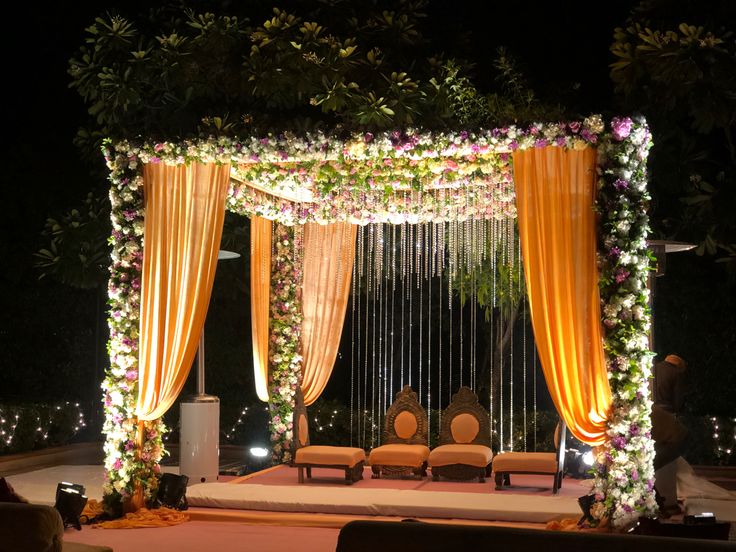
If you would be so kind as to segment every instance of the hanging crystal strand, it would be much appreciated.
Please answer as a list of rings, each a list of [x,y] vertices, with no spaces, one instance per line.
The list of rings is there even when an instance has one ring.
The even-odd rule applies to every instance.
[[[523,413],[524,435],[524,452],[527,452],[527,373],[528,369],[527,362],[527,341],[526,310],[523,304],[520,303],[521,314],[522,318],[522,352],[523,356],[522,360],[523,372],[523,387],[524,391],[523,398]],[[521,263],[520,261],[517,266],[517,270],[519,271],[519,280],[522,276]]]
[[[490,344],[491,350],[489,372],[489,408],[490,420],[491,444],[493,444],[493,434],[495,426],[494,393],[494,374],[495,356],[494,352],[495,346],[495,327],[494,323],[495,319],[495,308],[491,308],[490,319]],[[495,289],[495,272],[494,274],[494,291]],[[501,442],[499,450],[503,450]],[[494,294],[494,304],[495,302],[495,292]]]
[[[534,451],[537,451],[537,350],[536,345],[534,342],[532,351],[533,351],[532,371],[533,379],[533,426],[534,432],[533,436],[534,446]]]
[[[355,345],[355,304],[358,299],[358,289],[356,281],[358,274],[358,265],[354,261],[353,266],[353,279],[352,283],[353,293],[351,304],[352,309],[350,325],[350,447],[354,446],[353,441],[353,420],[354,422],[353,412],[355,408]]]
[[[368,291],[371,271],[369,267],[371,256],[366,254],[366,268],[365,275],[366,295],[364,347],[364,380],[363,397],[364,412],[367,417],[368,411],[368,385],[369,339],[370,317],[370,295]],[[364,442],[367,438],[367,419],[364,423]],[[373,428],[374,421],[371,413],[370,423],[371,425],[371,433],[373,433]],[[371,447],[375,444],[371,441]]]
[[[464,361],[464,317],[465,305],[463,304],[461,299],[459,311],[459,347],[459,386],[462,387],[463,385],[463,375],[465,362]],[[464,282],[459,285],[464,286]]]
[[[452,298],[452,286],[451,282],[452,274],[450,274],[448,278],[448,303],[449,307],[448,342],[448,400],[451,399],[453,389],[452,384],[453,352],[452,348],[453,340],[453,321]]]
[[[419,367],[418,378],[418,395],[420,402],[422,397],[423,385],[423,322],[424,318],[423,313],[423,279],[421,275],[423,261],[420,257],[422,252],[423,230],[423,223],[417,223],[417,243],[416,247],[417,253],[417,286],[419,290],[419,356],[418,363]]]
[[[377,279],[375,283],[376,295],[378,303],[378,355],[376,376],[377,380],[377,399],[376,403],[377,419],[377,424],[378,428],[382,427],[381,422],[383,411],[383,384],[384,380],[383,376],[384,372],[383,357],[383,323],[384,315],[383,288],[383,279],[377,276],[380,269],[376,269],[376,273]],[[380,256],[376,255],[376,259],[374,265],[380,262]],[[377,236],[379,233],[379,229],[382,225],[377,223]],[[374,323],[374,332],[375,330],[375,321]],[[379,435],[379,441],[382,436]]]
[[[475,277],[472,283],[471,314],[471,356],[472,384],[472,388],[475,392],[477,385],[477,330],[478,332],[477,323],[477,287]]]
[[[411,279],[407,282],[408,298],[409,323],[408,338],[408,363],[407,367],[408,385],[412,386],[412,375],[413,369],[412,358],[413,348],[412,344],[413,330],[413,287]],[[410,238],[409,245],[413,244],[413,237],[412,226],[410,225]],[[410,258],[413,259],[413,247],[409,247],[409,252]],[[410,271],[410,278],[413,278],[413,273]]]
[[[401,229],[401,263],[402,267],[401,276],[401,367],[400,388],[404,388],[404,358],[405,338],[404,334],[405,322],[405,306],[407,299],[405,288],[406,282],[406,224],[403,222]]]
[[[394,393],[394,343],[395,339],[394,335],[395,308],[396,282],[396,247],[397,225],[392,225],[392,232],[391,247],[392,251],[391,256],[391,272],[392,276],[391,299],[391,334],[390,375],[390,382],[389,401],[393,399]]]
[[[389,339],[394,339],[389,335],[388,324],[388,318],[389,314],[388,305],[388,282],[383,282],[383,302],[384,306],[383,311],[383,331],[384,335],[383,356],[383,410],[384,414],[388,408],[388,401],[390,388],[388,383],[391,376],[389,369],[388,348]],[[385,275],[391,275],[387,267],[386,267]],[[388,238],[388,231],[383,235]],[[391,318],[394,317],[392,312]],[[384,253],[386,251],[384,246]]]
[[[380,389],[380,384],[378,381],[379,373],[376,369],[376,319],[377,303],[381,301],[377,297],[375,284],[371,289],[373,310],[372,315],[372,367],[371,380],[372,384],[371,395],[372,422],[371,433],[372,447],[376,446],[376,440],[377,416],[379,415],[377,411],[377,404],[376,389]],[[379,431],[378,438],[378,444],[380,445],[381,436]],[[375,231],[371,233],[375,236]],[[375,262],[375,256],[372,261]]]
[[[439,294],[440,308],[438,308],[438,378],[437,382],[438,412],[438,423],[441,428],[442,404],[442,324],[442,299],[443,277],[440,273],[439,278]],[[443,234],[443,242],[444,240],[444,232]]]
[[[431,378],[432,368],[431,363],[432,341],[431,337],[432,317],[432,277],[430,272],[428,279],[428,307],[427,316],[428,320],[427,329],[427,341],[428,345],[427,358],[427,401],[428,425],[430,440],[432,435],[431,428],[431,413],[432,409],[431,398]],[[429,249],[430,244],[428,242],[427,247],[427,256],[431,255]],[[428,446],[432,446],[431,441]],[[431,230],[431,226],[427,228]]]
[[[510,450],[513,451],[514,447],[513,439],[514,433],[513,429],[514,409],[513,410],[514,394],[513,390],[514,384],[514,321],[510,315],[508,323],[510,324],[509,331],[510,335],[509,346],[509,428]],[[510,275],[509,280],[510,287],[509,294],[511,298],[513,285],[511,276]],[[509,274],[511,275],[511,268],[509,268]]]

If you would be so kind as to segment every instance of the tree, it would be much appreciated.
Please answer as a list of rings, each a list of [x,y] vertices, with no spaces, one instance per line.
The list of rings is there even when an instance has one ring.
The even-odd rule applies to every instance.
[[[616,29],[611,49],[617,60],[611,65],[611,76],[624,105],[631,109],[639,109],[646,115],[653,129],[656,145],[650,158],[654,201],[652,218],[657,232],[663,237],[698,242],[698,254],[718,255],[736,275],[736,138],[734,134],[736,122],[736,44],[733,39],[733,28],[723,27],[736,21],[736,7],[730,2],[711,2],[711,9],[682,0],[676,1],[646,0],[633,10],[624,28]]]

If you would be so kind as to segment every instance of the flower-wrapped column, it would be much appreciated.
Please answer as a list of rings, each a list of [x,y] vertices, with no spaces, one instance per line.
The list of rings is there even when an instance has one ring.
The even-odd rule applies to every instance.
[[[647,190],[646,163],[651,141],[647,126],[627,118],[613,118],[611,133],[604,136],[599,148],[599,191],[597,208],[600,216],[599,245],[600,279],[605,352],[613,402],[607,430],[609,441],[597,449],[596,459],[595,500],[591,513],[598,521],[609,519],[615,528],[631,526],[640,516],[656,514],[657,506],[654,497],[654,444],[651,438],[651,406],[649,384],[653,354],[649,350],[650,313],[647,281],[650,264],[650,256],[647,248],[648,224],[647,208],[650,197]]]
[[[104,500],[106,505],[112,512],[120,513],[123,504],[132,498],[136,485],[140,484],[145,499],[149,499],[158,486],[159,462],[165,452],[162,441],[165,428],[161,420],[147,422],[139,426],[135,418],[138,378],[138,354],[141,274],[143,255],[143,183],[140,160],[125,147],[116,149],[106,142],[103,152],[110,170],[110,188],[112,234],[109,241],[112,247],[108,293],[110,338],[108,344],[110,364],[102,384],[105,420],[103,425],[105,462]]]
[[[293,433],[292,420],[296,389],[301,382],[302,357],[299,350],[302,319],[300,300],[300,290],[302,279],[302,262],[300,253],[302,249],[302,228],[275,223],[273,229],[273,245],[270,314],[270,331],[269,362],[270,366],[269,389],[270,424],[273,458],[274,462],[289,462],[291,458],[290,450]]]

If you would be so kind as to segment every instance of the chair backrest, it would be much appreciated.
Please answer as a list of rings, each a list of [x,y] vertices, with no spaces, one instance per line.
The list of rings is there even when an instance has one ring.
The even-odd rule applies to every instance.
[[[295,405],[292,417],[292,431],[293,436],[291,444],[292,458],[293,459],[297,450],[310,444],[308,418],[307,410],[305,405],[302,391],[299,385],[296,390],[295,399]]]
[[[555,449],[557,457],[557,468],[558,472],[564,471],[564,464],[566,453],[566,425],[564,420],[560,419],[555,430],[554,439]]]
[[[386,412],[384,431],[384,444],[418,444],[427,445],[428,439],[428,424],[426,410],[419,404],[417,394],[407,385],[396,394],[396,399]]]
[[[468,387],[462,386],[452,398],[451,402],[443,413],[439,437],[440,445],[451,444],[476,444],[490,447],[490,417],[486,410],[479,404],[477,395]]]

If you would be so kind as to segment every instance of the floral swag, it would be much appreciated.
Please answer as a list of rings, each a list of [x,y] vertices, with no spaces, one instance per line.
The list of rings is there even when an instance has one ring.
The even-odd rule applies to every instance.
[[[261,216],[274,220],[269,360],[270,424],[275,461],[288,461],[292,434],[291,419],[295,389],[300,380],[302,358],[299,353],[301,263],[299,257],[302,223],[344,221],[360,224],[376,222],[408,223],[515,216],[513,183],[509,153],[519,149],[550,146],[576,149],[597,146],[598,157],[599,264],[605,351],[613,404],[607,431],[610,440],[596,451],[593,516],[597,522],[607,519],[616,527],[628,526],[640,516],[655,513],[649,387],[652,355],[648,349],[650,318],[646,280],[649,272],[646,161],[651,142],[646,122],[614,117],[607,130],[599,115],[578,122],[532,125],[526,128],[507,127],[490,131],[435,134],[410,130],[376,135],[367,133],[343,140],[320,134],[298,137],[287,133],[245,140],[214,138],[191,142],[134,145],[126,141],[104,143],[103,150],[110,171],[113,232],[110,241],[112,252],[109,286],[110,365],[104,380],[106,499],[112,503],[123,501],[139,483],[149,499],[156,488],[160,461],[165,453],[161,439],[166,429],[160,421],[146,423],[143,436],[138,435],[134,411],[137,395],[140,274],[142,264],[143,204],[142,166],[146,163],[188,164],[192,162],[232,164],[232,180],[226,207],[236,213]]]

